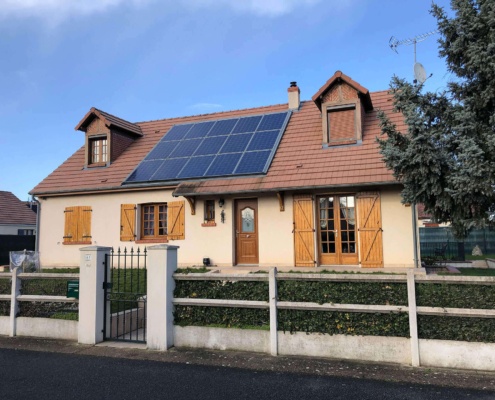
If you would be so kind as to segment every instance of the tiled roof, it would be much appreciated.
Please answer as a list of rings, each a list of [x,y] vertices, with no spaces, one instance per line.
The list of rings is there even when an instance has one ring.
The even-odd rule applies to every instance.
[[[293,113],[281,141],[267,175],[255,177],[237,177],[230,179],[215,179],[196,181],[184,181],[176,190],[176,194],[229,193],[249,191],[270,191],[329,186],[337,187],[376,184],[388,184],[396,182],[391,173],[382,161],[375,138],[381,134],[376,111],[367,113],[363,125],[363,140],[361,144],[326,148],[322,147],[322,127],[321,113],[312,101],[302,102],[300,110]],[[271,106],[178,118],[136,123],[141,128],[143,136],[137,139],[108,167],[84,169],[84,147],[82,147],[32,190],[33,195],[46,195],[69,192],[76,192],[125,189],[121,184],[160,139],[174,124],[218,119],[284,111],[288,108],[287,103]],[[385,91],[370,94],[375,110],[382,109],[401,130],[405,130],[401,114],[392,114],[392,97]],[[153,185],[164,187],[165,183]]]
[[[86,127],[91,121],[96,116],[103,120],[103,121],[107,127],[113,126],[138,135],[138,136],[142,136],[142,132],[140,126],[134,123],[129,122],[123,119],[93,107],[91,109],[83,118],[75,128],[75,130],[80,130],[84,131]]]
[[[0,191],[0,224],[11,224],[9,225],[19,224],[36,225],[36,213],[31,210],[27,205],[16,197],[13,193],[6,191]]]
[[[312,96],[312,100],[315,102],[320,109],[320,98],[332,85],[340,80],[346,82],[350,86],[356,90],[361,96],[361,98],[367,111],[373,108],[372,102],[370,98],[370,94],[368,90],[360,84],[348,76],[344,74],[340,71],[336,71],[334,75],[320,88],[316,94]]]

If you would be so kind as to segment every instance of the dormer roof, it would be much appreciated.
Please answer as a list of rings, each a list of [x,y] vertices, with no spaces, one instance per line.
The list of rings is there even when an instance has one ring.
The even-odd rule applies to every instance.
[[[85,132],[90,123],[95,119],[93,118],[98,118],[109,128],[115,127],[125,131],[133,135],[138,136],[143,136],[143,134],[140,126],[136,124],[132,123],[103,111],[92,107],[89,111],[78,124],[75,128],[75,130],[79,130]]]
[[[332,77],[321,87],[315,95],[313,95],[312,99],[319,109],[321,110],[322,99],[327,92],[336,84],[343,82],[350,86],[357,91],[360,98],[366,111],[370,111],[373,110],[373,106],[370,94],[368,90],[357,82],[348,76],[344,74],[340,71],[336,71]]]

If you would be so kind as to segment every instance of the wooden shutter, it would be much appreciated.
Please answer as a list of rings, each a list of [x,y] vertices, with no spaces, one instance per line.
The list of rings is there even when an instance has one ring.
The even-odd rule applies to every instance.
[[[66,207],[64,211],[65,219],[63,243],[71,243],[77,241],[77,207]]]
[[[356,206],[358,215],[358,231],[360,254],[360,258],[362,267],[383,267],[383,251],[382,234],[381,215],[380,194],[373,192],[362,192],[356,196],[357,202]]]
[[[303,267],[314,267],[316,263],[315,258],[314,233],[313,198],[311,195],[295,195],[293,207],[294,211],[294,231],[295,265]]]
[[[327,121],[329,132],[329,143],[336,142],[336,144],[343,142],[349,142],[356,141],[355,113],[355,109],[345,109],[343,110],[329,110],[327,113]]]
[[[135,241],[135,230],[136,208],[136,204],[121,204],[120,232],[120,241]]]
[[[78,235],[78,241],[83,242],[90,244],[92,236],[91,235],[91,217],[92,211],[91,207],[87,206],[79,206]]]
[[[168,239],[173,240],[181,240],[185,239],[185,201],[167,202],[168,223],[167,221]]]

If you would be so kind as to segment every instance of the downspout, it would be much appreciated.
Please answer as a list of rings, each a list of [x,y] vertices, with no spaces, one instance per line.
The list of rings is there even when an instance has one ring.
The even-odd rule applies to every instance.
[[[36,202],[37,206],[36,225],[36,232],[35,247],[35,251],[38,252],[39,250],[39,233],[40,220],[41,208],[41,204],[38,199],[36,199],[33,195],[32,199]]]
[[[419,268],[419,264],[418,245],[417,224],[417,214],[416,203],[412,203],[411,205],[412,209],[412,218],[413,238],[413,242],[414,250],[413,248],[414,264],[414,268]]]

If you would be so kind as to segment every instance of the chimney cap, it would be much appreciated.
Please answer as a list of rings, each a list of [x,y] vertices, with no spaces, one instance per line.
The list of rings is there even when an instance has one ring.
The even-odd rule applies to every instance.
[[[297,82],[295,81],[291,81],[290,83],[290,87],[297,87]]]

